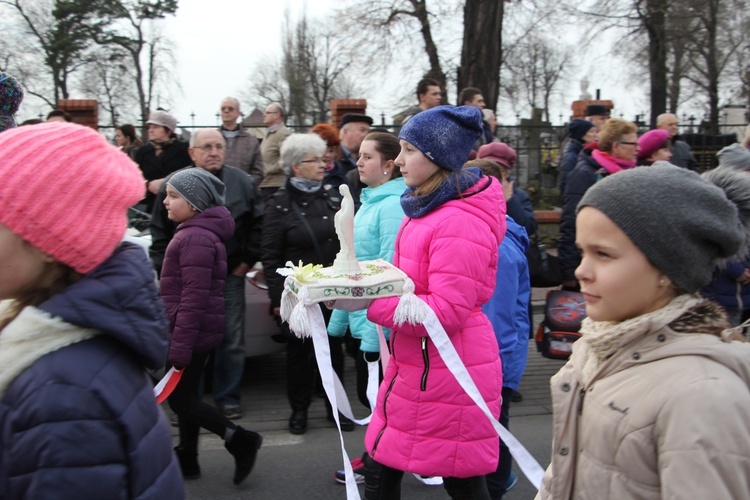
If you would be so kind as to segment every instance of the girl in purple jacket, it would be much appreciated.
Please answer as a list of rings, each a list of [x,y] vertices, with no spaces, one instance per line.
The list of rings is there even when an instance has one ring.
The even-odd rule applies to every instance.
[[[393,263],[408,275],[414,283],[416,295],[427,303],[435,313],[495,418],[499,415],[502,380],[497,341],[490,323],[480,307],[493,295],[498,261],[498,248],[505,232],[505,207],[499,182],[483,175],[479,169],[461,169],[483,129],[480,110],[474,107],[439,106],[415,115],[400,131],[401,152],[394,162],[401,170],[407,189],[400,199],[406,215],[396,239]],[[392,329],[390,341],[392,356],[379,391],[377,404],[366,434],[366,499],[400,498],[400,482],[404,471],[426,476],[442,476],[450,498],[489,499],[484,474],[495,471],[498,460],[498,435],[482,411],[463,390],[438,353],[438,349],[423,325],[394,324],[394,315],[399,298],[374,299],[368,310],[368,320]]]
[[[175,448],[185,479],[193,479],[200,476],[197,454],[198,435],[201,426],[224,439],[226,448],[235,458],[234,484],[239,484],[249,475],[262,442],[262,436],[235,425],[216,408],[201,401],[198,395],[198,387],[208,355],[223,339],[225,312],[223,293],[227,267],[226,251],[224,242],[234,234],[234,222],[227,208],[223,207],[225,186],[217,177],[203,169],[196,167],[179,171],[167,180],[167,195],[164,201],[169,219],[179,224],[166,252],[161,277],[161,292],[170,322],[169,363],[179,370],[184,370],[178,385],[168,399],[169,405],[178,416],[179,428],[179,445]]]

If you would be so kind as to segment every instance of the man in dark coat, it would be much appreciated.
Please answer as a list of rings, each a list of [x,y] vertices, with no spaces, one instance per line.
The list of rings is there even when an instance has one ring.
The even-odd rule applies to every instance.
[[[244,339],[244,289],[245,275],[259,259],[260,234],[263,205],[255,184],[250,176],[239,169],[224,164],[226,145],[224,138],[217,130],[204,129],[193,134],[189,151],[195,167],[203,168],[217,176],[227,187],[225,204],[235,222],[235,234],[226,243],[228,267],[228,274],[225,286],[226,323],[224,340],[214,352],[214,368],[213,393],[216,403],[229,419],[241,418],[240,389],[245,360]],[[175,226],[168,218],[163,202],[166,195],[166,184],[164,184],[155,203],[151,224],[152,244],[150,254],[159,273],[166,248],[173,235]]]
[[[669,162],[680,167],[695,171],[699,171],[697,162],[692,154],[690,146],[685,142],[678,139],[678,131],[679,129],[677,117],[673,114],[666,113],[657,116],[657,129],[665,130],[669,133],[672,144],[671,150],[672,156]]]

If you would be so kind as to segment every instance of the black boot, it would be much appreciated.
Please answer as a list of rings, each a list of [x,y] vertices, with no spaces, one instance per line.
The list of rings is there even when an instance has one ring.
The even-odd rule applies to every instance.
[[[190,449],[179,446],[174,448],[174,450],[177,456],[184,479],[188,480],[192,479],[196,479],[200,477],[200,468],[197,459],[197,449]]]
[[[246,430],[238,426],[229,441],[225,443],[225,447],[233,456],[235,460],[235,472],[233,480],[234,484],[237,485],[244,481],[250,473],[254,465],[258,451],[262,444],[263,438],[261,435],[255,432]]]

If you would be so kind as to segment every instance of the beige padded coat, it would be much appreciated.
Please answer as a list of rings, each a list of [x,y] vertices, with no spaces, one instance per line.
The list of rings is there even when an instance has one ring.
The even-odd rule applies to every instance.
[[[600,365],[587,387],[582,385],[582,369],[590,347],[585,341],[576,342],[571,360],[551,379],[553,407],[553,436],[551,464],[546,472],[538,499],[750,499],[750,344],[724,341],[718,336],[697,332],[717,329],[717,319],[708,315],[687,313],[667,326],[654,329],[649,323],[643,326],[643,334],[620,347],[614,355]]]

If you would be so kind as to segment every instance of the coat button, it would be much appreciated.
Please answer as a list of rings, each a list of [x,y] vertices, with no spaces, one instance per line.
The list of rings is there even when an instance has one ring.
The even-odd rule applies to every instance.
[[[563,446],[559,448],[559,454],[563,456],[564,456],[568,455],[569,451],[568,447]]]
[[[563,383],[561,387],[562,391],[565,392],[569,392],[571,388],[570,384],[568,383]]]
[[[633,359],[635,360],[639,360],[640,358],[640,354],[636,352],[637,353],[633,353],[632,358]]]
[[[666,340],[666,336],[663,334],[659,334],[657,338],[658,341],[660,342],[664,342]]]

